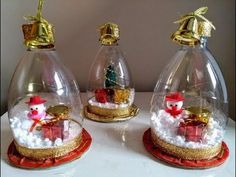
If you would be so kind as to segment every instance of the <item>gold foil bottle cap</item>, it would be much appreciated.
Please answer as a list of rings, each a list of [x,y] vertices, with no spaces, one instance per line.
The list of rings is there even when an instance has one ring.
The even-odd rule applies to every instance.
[[[200,36],[211,37],[211,31],[213,27],[212,26],[212,25],[205,21],[200,21],[202,22],[199,22],[198,32]]]
[[[180,24],[179,28],[176,32],[171,35],[172,40],[177,43],[183,45],[187,45],[192,46],[196,45],[200,43],[200,37],[204,35],[210,35],[210,30],[209,32],[210,27],[214,29],[216,29],[215,28],[211,22],[202,15],[207,12],[208,8],[206,7],[201,7],[195,11],[187,14],[181,17],[180,20],[179,20],[173,23],[178,23]],[[201,20],[199,23],[199,19]]]
[[[116,44],[119,39],[119,29],[118,25],[110,22],[105,24],[100,27],[100,36],[99,41],[100,41],[102,45],[109,45]]]
[[[53,25],[48,22],[47,20],[42,17],[42,14],[43,0],[39,0],[38,5],[37,15],[35,16],[29,16],[24,18],[32,23],[22,25],[23,32],[25,41],[24,42],[25,45],[30,48],[53,48],[54,46],[55,41],[54,38],[54,29]]]

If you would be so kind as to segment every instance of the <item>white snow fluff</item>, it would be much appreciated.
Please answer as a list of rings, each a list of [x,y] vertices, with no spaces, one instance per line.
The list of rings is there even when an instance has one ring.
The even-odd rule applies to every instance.
[[[55,146],[59,146],[63,144],[61,143],[63,143],[61,138],[57,138],[54,143]]]
[[[168,113],[164,111],[166,110],[161,110],[156,113],[153,113],[151,119],[151,127],[153,131],[158,137],[167,142],[173,144],[177,146],[191,148],[206,148],[214,146],[222,142],[223,138],[223,133],[224,133],[223,129],[219,124],[218,122],[213,119],[215,118],[210,118],[205,132],[203,133],[203,137],[202,142],[193,142],[189,141],[189,142],[185,141],[185,137],[177,135],[177,131],[179,123],[184,120],[182,117],[186,117],[185,111],[175,118],[174,118]]]
[[[28,120],[22,120],[21,128],[25,130],[29,130],[32,124],[32,122]]]

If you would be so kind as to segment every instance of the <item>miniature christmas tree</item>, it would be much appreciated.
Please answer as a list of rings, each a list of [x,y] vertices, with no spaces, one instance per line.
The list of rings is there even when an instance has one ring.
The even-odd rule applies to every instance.
[[[117,85],[117,72],[116,74],[114,66],[110,65],[109,65],[106,71],[105,78],[106,78],[105,81],[105,87],[112,87]]]

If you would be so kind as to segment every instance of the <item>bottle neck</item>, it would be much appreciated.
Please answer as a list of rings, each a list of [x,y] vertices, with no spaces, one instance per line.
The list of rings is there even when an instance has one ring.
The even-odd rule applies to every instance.
[[[207,40],[208,38],[204,36],[203,35],[200,39],[200,48],[206,48],[207,46]]]
[[[114,46],[118,46],[118,43],[116,41],[115,43],[109,44],[104,44],[104,43],[100,45],[105,46],[109,46],[107,47],[112,46],[110,47]]]
[[[207,40],[208,38],[204,36],[202,36],[201,38],[200,36],[199,48],[206,48],[207,46]],[[187,45],[184,45],[180,48],[183,50],[191,49],[198,48],[198,45],[191,46]]]
[[[29,48],[31,47],[27,48],[27,51],[32,51],[36,52],[43,51],[55,51],[56,50],[55,47],[51,48]]]

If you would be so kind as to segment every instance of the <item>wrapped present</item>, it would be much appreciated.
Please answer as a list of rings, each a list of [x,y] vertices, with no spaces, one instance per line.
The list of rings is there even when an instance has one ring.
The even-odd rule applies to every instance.
[[[190,118],[189,118],[185,120],[186,121],[180,123],[178,129],[177,134],[183,136],[185,136],[187,142],[188,141],[198,142],[202,140],[202,135],[204,130],[206,126],[206,123],[204,123],[198,120]]]
[[[112,89],[106,88],[108,89],[105,89],[107,94],[108,102],[113,102],[114,92],[114,90]]]
[[[58,120],[60,121],[53,122],[49,122],[45,124],[42,125],[42,133],[44,138],[47,138],[53,141],[57,139],[57,138],[61,138],[62,140],[68,138],[69,134],[69,120]]]
[[[68,106],[61,104],[60,105],[50,106],[46,111],[47,115],[51,116],[55,119],[59,120],[60,119],[67,119],[69,115],[69,110],[70,110]]]
[[[114,98],[113,96],[114,103],[120,104],[123,103],[127,103],[130,95],[130,90],[128,89],[115,89],[114,92]]]
[[[199,121],[207,124],[209,120],[210,116],[211,118],[212,113],[206,108],[194,106],[191,107],[186,108],[186,110],[191,114],[189,115],[196,116],[196,118],[195,119],[199,120]]]
[[[96,101],[101,102],[99,103],[104,103],[108,102],[108,97],[106,89],[99,89],[95,90],[95,97]]]

